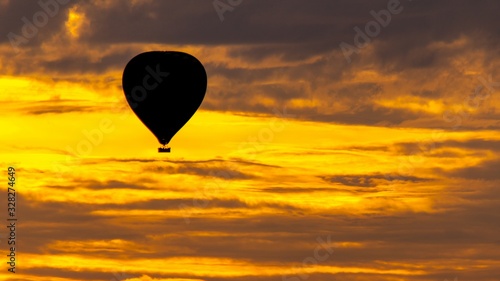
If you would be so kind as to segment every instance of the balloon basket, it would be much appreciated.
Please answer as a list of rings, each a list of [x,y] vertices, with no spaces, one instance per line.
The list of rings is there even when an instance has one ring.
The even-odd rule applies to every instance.
[[[171,149],[170,147],[159,147],[158,150],[159,153],[170,153]]]

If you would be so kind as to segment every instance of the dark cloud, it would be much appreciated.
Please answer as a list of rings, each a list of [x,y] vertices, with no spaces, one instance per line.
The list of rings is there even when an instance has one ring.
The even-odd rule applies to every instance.
[[[248,179],[255,178],[255,176],[248,174],[243,173],[235,170],[222,167],[209,167],[196,165],[180,165],[178,166],[161,166],[147,167],[144,171],[151,171],[164,174],[189,174],[201,176],[208,176],[220,178],[229,180],[232,179]]]
[[[450,172],[446,172],[447,175],[454,177],[469,179],[488,180],[500,180],[500,159],[494,159],[492,160],[485,161],[477,165],[464,168],[457,169]]]
[[[344,124],[359,124],[391,127],[400,125],[403,121],[414,120],[423,117],[423,113],[418,113],[408,110],[383,107],[379,107],[371,105],[366,105],[358,107],[354,110],[332,113],[314,113],[310,111],[302,110],[298,112],[294,111],[293,113],[296,114],[304,119],[313,121],[328,122]]]
[[[333,191],[336,189],[329,188],[325,188],[305,187],[267,187],[259,189],[259,191],[273,193],[301,193],[320,192]]]
[[[28,42],[19,45],[18,48],[32,47],[41,45],[44,41],[48,40],[63,28],[64,23],[67,19],[68,10],[75,5],[84,1],[76,0],[70,1],[66,4],[62,5],[54,1],[42,0],[44,1],[30,1],[26,2],[14,1],[8,1],[7,5],[3,6],[0,12],[0,42],[8,43],[10,46],[10,41],[8,35],[12,33],[25,38]],[[38,3],[42,3],[55,2],[56,4],[49,7],[51,15],[47,14],[43,6]],[[34,26],[28,28],[23,26],[28,26],[24,19]],[[48,20],[43,20],[44,14]],[[24,33],[23,28],[29,33]],[[33,19],[36,14],[37,19]],[[25,37],[26,34],[30,36]],[[41,24],[45,22],[47,24]]]
[[[45,70],[54,73],[59,73],[70,72],[76,74],[86,73],[90,72],[98,74],[104,74],[111,70],[118,71],[122,71],[128,61],[137,55],[137,51],[132,49],[126,49],[122,50],[117,50],[115,53],[103,54],[101,56],[97,61],[89,55],[87,56],[73,56],[61,57],[55,60],[46,61],[40,62],[40,67]]]
[[[100,42],[158,42],[184,44],[209,44],[282,43],[321,42],[323,46],[328,39],[336,46],[342,41],[353,40],[353,26],[363,26],[373,18],[369,11],[387,9],[387,1],[381,0],[358,3],[347,1],[317,1],[306,6],[299,0],[270,2],[263,0],[259,0],[240,4],[232,11],[224,14],[225,21],[221,22],[211,2],[201,4],[192,1],[155,1],[133,6],[117,3],[106,10],[92,2],[84,5],[89,17],[94,20],[93,25],[94,31],[89,40]],[[492,23],[499,21],[494,11],[499,4],[492,0],[479,3],[469,0],[435,2],[426,0],[415,2],[400,2],[404,9],[400,14],[392,16],[391,23],[381,32],[379,40],[401,42],[400,38],[409,33],[414,34],[404,42],[420,43],[410,49],[417,49],[428,42],[443,41],[450,41],[464,34],[473,34],[479,30],[493,34],[498,33]],[[404,50],[395,45],[393,49]],[[164,28],[166,25],[174,28]]]
[[[47,107],[35,108],[31,108],[26,111],[27,114],[37,115],[48,114],[59,114],[75,112],[91,112],[96,111],[95,108],[88,106],[45,106]]]
[[[324,176],[320,176],[320,178],[328,182],[339,184],[347,186],[360,187],[376,187],[382,184],[386,184],[391,181],[395,180],[415,183],[420,182],[428,181],[430,179],[421,178],[412,176],[408,176],[398,175],[397,178],[394,178],[390,175],[375,174],[373,175],[340,175]]]
[[[82,187],[91,189],[95,190],[118,189],[136,189],[140,190],[148,188],[155,189],[154,187],[149,187],[153,184],[156,184],[157,182],[149,178],[141,178],[130,182],[126,182],[118,180],[108,180],[103,182],[95,180],[87,179],[73,179],[73,181],[69,183],[65,186],[59,186],[55,185],[49,187],[63,189],[82,188]]]
[[[145,159],[132,159],[115,159],[91,160],[85,160],[85,164],[92,164],[113,162],[124,163],[134,162],[141,163],[151,163],[151,165],[144,165],[142,169],[146,172],[153,172],[163,174],[188,174],[206,177],[214,177],[229,180],[245,180],[257,178],[257,176],[247,172],[242,171],[252,166],[256,167],[279,168],[278,166],[240,159],[235,158],[230,160],[220,159],[196,160],[167,160]]]
[[[229,166],[236,163],[249,166],[253,166],[268,167],[279,168],[279,166],[262,163],[248,160],[239,158],[225,159],[217,159],[195,160],[176,160],[154,159],[132,158],[124,158],[122,159],[110,158],[97,161],[93,160],[89,160],[85,163],[90,164],[94,163],[115,162],[121,163],[136,162],[148,163],[155,162],[160,163],[179,164],[183,164],[187,165],[190,164],[199,165],[203,164],[212,165],[220,165],[224,164]]]
[[[335,183],[339,183],[343,185],[349,186],[366,187],[376,187],[377,183],[373,180],[378,178],[377,177],[361,176],[355,176],[349,175],[351,176],[340,176],[324,177],[323,179],[330,182]]]
[[[228,55],[233,58],[243,58],[248,61],[256,61],[278,56],[287,61],[298,61],[315,56],[330,56],[333,50],[336,54],[332,63],[347,66],[339,47],[340,42],[354,44],[355,26],[363,29],[366,23],[375,20],[369,12],[387,9],[387,0],[357,2],[320,0],[305,6],[300,0],[270,2],[261,0],[243,3],[224,15],[225,20],[221,22],[211,2],[199,3],[193,0],[181,1],[148,1],[141,4],[124,3],[117,1],[106,1],[109,5],[99,1],[75,1],[61,7],[61,11],[40,30],[48,36],[39,36],[41,40],[33,40],[40,44],[48,39],[49,34],[56,34],[62,30],[68,7],[78,5],[89,21],[91,28],[80,40],[92,46],[110,44],[145,43],[216,45],[252,45],[231,50]],[[494,11],[500,6],[496,1],[483,1],[479,3],[470,0],[422,1],[400,2],[404,9],[400,14],[392,15],[389,25],[383,28],[378,36],[373,39],[377,63],[388,69],[417,68],[426,68],[442,64],[449,58],[463,51],[459,49],[454,51],[429,47],[437,42],[449,43],[464,36],[473,38],[473,43],[490,50],[499,44],[496,27],[499,19]],[[98,63],[90,63],[84,58],[76,56],[60,58],[58,62],[53,60],[43,63],[49,68],[72,70],[79,72],[84,69],[99,71],[109,68],[118,68],[126,62],[119,54],[114,54]],[[19,31],[22,25],[21,18],[25,16],[29,17],[41,9],[35,1],[28,5],[12,1],[4,10],[1,24],[4,35],[11,31]]]
[[[65,99],[50,99],[52,100],[47,100],[21,103],[19,110],[24,113],[30,115],[57,114],[61,114],[77,112],[84,113],[101,111],[106,108],[99,104],[95,104],[91,102],[83,100]]]
[[[342,41],[354,45],[355,27],[363,29],[367,23],[374,20],[370,12],[386,9],[388,1],[382,0],[357,2],[320,0],[307,5],[298,0],[269,2],[261,0],[242,3],[224,14],[224,21],[220,21],[212,2],[199,3],[193,0],[171,1],[136,1],[124,3],[117,1],[75,1],[67,5],[40,31],[40,35],[11,62],[6,55],[2,72],[32,74],[42,72],[56,77],[66,74],[78,75],[90,73],[99,74],[120,70],[134,54],[143,50],[136,44],[155,43],[173,46],[191,44],[206,47],[196,54],[206,67],[209,78],[222,77],[228,83],[210,85],[202,109],[260,114],[269,114],[276,106],[280,107],[299,99],[316,100],[315,106],[295,108],[296,118],[311,121],[384,126],[403,126],[408,123],[423,127],[443,127],[440,116],[423,111],[379,106],[377,101],[394,96],[392,88],[401,89],[410,95],[429,101],[442,98],[454,92],[453,86],[466,83],[465,70],[455,64],[459,58],[468,57],[471,50],[483,51],[485,57],[497,57],[500,44],[497,28],[498,18],[495,11],[500,4],[491,0],[478,3],[470,0],[420,1],[402,1],[403,12],[391,16],[391,21],[369,45],[353,56],[353,63],[348,64],[339,46]],[[63,31],[68,7],[77,4],[78,11],[84,13],[89,25],[78,40],[52,39]],[[41,8],[35,2],[26,6],[10,0],[5,10],[3,31],[14,30],[22,15],[31,15]],[[365,70],[374,70],[383,75],[397,75],[397,81],[391,83],[362,81],[344,83]],[[60,54],[44,54],[41,43],[70,45],[69,51],[61,50]],[[35,109],[30,113],[39,114],[90,110],[72,105],[62,109]],[[464,124],[462,128],[481,126],[497,130],[493,122],[498,114],[489,114],[478,118],[491,120],[482,124]],[[486,59],[479,64],[492,73],[497,69],[495,61]],[[447,81],[430,85],[430,81],[446,73],[450,74]],[[279,61],[276,65],[246,67],[253,64],[259,65],[266,60]],[[273,105],[259,101],[259,97],[272,101]],[[246,65],[233,65],[231,61],[243,61]],[[218,46],[224,46],[225,52],[219,52]]]
[[[433,141],[430,135],[429,138],[424,139],[420,142],[412,143],[397,143],[393,145],[396,151],[399,153],[411,155],[416,154],[428,154],[435,157],[439,157],[443,150],[459,148],[467,152],[475,154],[486,151],[487,152],[491,151],[500,152],[500,140],[476,139],[472,139],[464,141],[453,140],[441,141]]]

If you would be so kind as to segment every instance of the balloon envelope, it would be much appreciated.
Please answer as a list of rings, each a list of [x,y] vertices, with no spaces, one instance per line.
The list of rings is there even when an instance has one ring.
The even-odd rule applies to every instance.
[[[203,65],[193,56],[183,52],[163,51],[153,51],[139,54],[130,60],[124,70],[122,81],[123,89],[128,103],[134,112],[145,125],[157,138],[162,145],[168,144],[172,138],[190,119],[202,103],[207,87],[207,76]]]

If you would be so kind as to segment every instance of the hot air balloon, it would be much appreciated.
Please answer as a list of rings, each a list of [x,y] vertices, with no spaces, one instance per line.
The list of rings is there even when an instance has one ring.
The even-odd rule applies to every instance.
[[[204,98],[207,86],[207,76],[204,68],[200,61],[190,54],[172,51],[152,51],[139,54],[130,60],[123,71],[122,85],[128,104],[143,123],[156,137],[162,146],[157,151],[162,152],[170,152],[170,147],[166,146],[177,132],[185,125],[198,109]]]

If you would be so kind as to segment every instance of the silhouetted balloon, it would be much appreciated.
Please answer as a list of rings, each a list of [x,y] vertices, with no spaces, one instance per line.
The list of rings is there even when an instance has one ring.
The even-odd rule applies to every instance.
[[[162,145],[168,144],[172,138],[187,122],[193,115],[202,103],[207,87],[207,76],[203,65],[193,56],[182,52],[164,51],[153,51],[139,54],[130,60],[123,71],[122,83],[126,98],[131,108],[139,118],[156,137]]]

